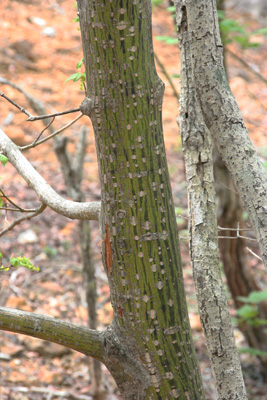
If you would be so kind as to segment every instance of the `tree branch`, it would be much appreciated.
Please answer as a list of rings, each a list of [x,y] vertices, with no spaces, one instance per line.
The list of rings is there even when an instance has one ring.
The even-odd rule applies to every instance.
[[[36,193],[42,203],[46,205],[58,213],[72,219],[84,220],[85,219],[98,220],[100,209],[100,203],[98,202],[83,203],[75,202],[65,199],[56,193],[44,179],[33,167],[21,153],[17,146],[12,142],[4,132],[0,128],[0,150],[9,160],[19,173]]]
[[[0,96],[2,97],[9,102],[14,106],[19,109],[22,113],[26,114],[28,117],[27,121],[33,122],[39,120],[47,119],[48,118],[52,118],[58,116],[65,115],[71,113],[80,111],[80,107],[78,108],[73,109],[61,112],[37,116],[32,115],[31,113],[19,105],[8,97],[2,92],[0,92]]]
[[[0,330],[1,330],[23,334],[56,343],[93,357],[103,362],[104,358],[104,332],[101,332],[60,320],[47,316],[23,311],[0,307]]]
[[[33,209],[26,209],[21,207],[14,202],[4,193],[2,189],[0,189],[0,197],[5,199],[16,208],[12,209],[10,209],[8,210],[23,212],[23,213],[28,212],[36,212],[37,210],[37,208]],[[2,207],[0,207],[0,208],[5,210],[8,208]]]
[[[160,60],[156,53],[154,51],[154,56],[156,61],[158,65],[161,69],[161,71],[164,75],[168,81],[173,91],[173,93],[179,104],[179,100],[180,96],[174,84],[172,79],[168,73],[164,65]]]
[[[53,132],[53,133],[41,140],[38,140],[39,138],[46,129],[50,126],[53,121],[51,121],[39,135],[35,141],[30,144],[19,148],[23,151],[32,148],[33,148],[49,140],[65,130],[79,120],[83,115],[81,112],[79,115],[70,122],[61,128]]]
[[[37,114],[43,115],[46,114],[46,109],[44,105],[41,101],[36,99],[31,95],[19,86],[12,82],[0,76],[0,83],[8,85],[17,90],[24,95],[29,104],[35,112]],[[55,130],[54,130],[52,126],[51,126],[47,129],[49,129],[50,133],[54,133]],[[46,120],[42,120],[43,124],[45,125],[47,124],[49,119]]]
[[[45,210],[46,206],[47,205],[42,204],[35,212],[31,212],[16,219],[6,228],[1,231],[0,232],[0,237],[4,235],[7,232],[11,230],[17,225],[26,220],[32,219],[34,217],[40,214]]]

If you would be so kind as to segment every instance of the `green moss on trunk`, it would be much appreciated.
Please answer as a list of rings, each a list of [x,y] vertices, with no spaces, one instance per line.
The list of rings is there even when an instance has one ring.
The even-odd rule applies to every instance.
[[[120,339],[131,344],[131,350],[148,372],[150,383],[145,389],[145,394],[137,398],[156,399],[203,399],[201,379],[192,340],[184,291],[176,221],[166,159],[162,127],[162,100],[164,86],[156,73],[152,46],[150,1],[103,0],[87,1],[78,1],[89,97],[94,100],[95,107],[91,116],[94,127],[99,165],[102,194],[102,226],[106,266],[109,279],[114,316],[113,330]],[[115,379],[117,372],[106,362]],[[122,380],[117,379],[119,386]]]

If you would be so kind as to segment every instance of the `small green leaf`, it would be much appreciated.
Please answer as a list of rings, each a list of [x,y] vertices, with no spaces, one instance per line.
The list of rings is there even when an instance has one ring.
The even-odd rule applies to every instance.
[[[173,14],[177,11],[176,10],[175,6],[169,6],[171,7],[167,7],[167,10]]]
[[[158,6],[162,4],[163,2],[163,0],[152,0],[152,6]]]
[[[176,38],[175,38],[168,36],[156,36],[156,38],[158,41],[162,41],[168,44],[176,44],[178,43],[178,39]]]
[[[266,300],[267,300],[267,290],[263,291],[254,291],[249,294],[249,296],[245,297],[241,296],[237,297],[238,300],[244,302],[242,303],[247,303],[258,304]]]
[[[253,348],[249,347],[251,348],[238,348],[238,352],[241,353],[247,353],[252,355],[266,357],[267,355],[267,351],[263,351],[259,349]]]
[[[6,271],[4,272],[9,271],[10,267],[6,267],[2,266],[0,267],[0,271]]]
[[[84,61],[83,59],[77,63],[76,68],[77,69],[81,68],[82,65]]]
[[[242,318],[243,320],[247,320],[251,318],[255,318],[258,314],[258,308],[254,306],[249,305],[245,305],[236,311],[238,316]]]
[[[252,36],[255,35],[262,35],[266,36],[267,34],[267,26],[266,28],[262,28],[258,30],[253,31],[250,35]]]
[[[218,18],[220,19],[224,19],[225,17],[225,12],[221,10],[217,10]]]
[[[4,167],[6,165],[8,161],[8,158],[2,154],[0,154],[0,161]]]
[[[65,81],[66,82],[71,80],[75,82],[76,81],[80,79],[80,75],[82,75],[78,72],[76,73],[75,73],[68,77]]]
[[[242,217],[244,221],[247,221],[248,219],[248,214],[245,210],[242,214]]]
[[[265,319],[256,318],[250,321],[253,322],[249,324],[255,327],[263,326],[267,325],[267,320]]]

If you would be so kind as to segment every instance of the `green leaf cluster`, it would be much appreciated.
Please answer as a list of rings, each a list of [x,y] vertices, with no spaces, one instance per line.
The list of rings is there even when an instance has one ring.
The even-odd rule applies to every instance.
[[[86,77],[85,72],[80,72],[78,71],[67,78],[65,82],[73,80],[71,81],[75,82],[80,81],[81,87],[81,91],[83,88],[83,84],[85,83],[86,79]],[[83,62],[83,58],[82,60],[78,62],[76,66],[76,70],[78,70],[82,67],[84,60]]]
[[[255,348],[251,348],[252,347],[248,348],[240,348],[238,349],[239,353],[245,353],[250,354],[256,356],[267,357],[267,351],[265,351]]]
[[[263,302],[267,300],[267,290],[263,291],[254,291],[249,294],[250,295],[246,297],[240,296],[236,298],[245,304],[237,310],[237,323],[240,325],[246,323],[250,325],[255,327],[262,326],[267,326],[267,320],[259,318],[259,310],[258,305]]]
[[[262,28],[249,33],[246,29],[245,25],[233,19],[228,19],[223,11],[218,10],[219,25],[223,46],[234,42],[239,44],[243,49],[250,48],[254,48],[260,46],[260,43],[252,42],[251,39],[253,36],[260,35],[267,35],[267,28]],[[156,39],[164,42],[171,45],[177,43],[177,38],[172,37],[168,36],[157,36]],[[167,8],[174,16],[175,8],[176,7],[172,6]],[[163,2],[155,0],[155,1],[151,3],[157,6]]]
[[[252,48],[259,47],[260,43],[251,42],[251,38],[256,35],[267,35],[267,28],[263,28],[258,30],[256,30],[250,33],[246,30],[245,25],[235,20],[226,18],[224,12],[218,9],[219,26],[223,45],[225,45],[236,42],[244,49],[248,48]]]
[[[7,267],[6,267],[2,265],[1,264],[0,271],[9,271],[12,267],[16,269],[19,267],[23,267],[32,271],[40,272],[39,271],[39,267],[35,267],[30,261],[29,258],[23,257],[11,257],[9,261],[10,265]],[[1,252],[0,255],[0,259],[4,258],[3,257]]]
[[[259,318],[259,310],[258,305],[267,300],[267,290],[263,291],[254,291],[250,293],[247,297],[240,296],[236,298],[245,304],[237,310],[237,317],[235,320],[240,326],[246,323],[254,327],[267,326],[267,320]],[[256,356],[265,357],[267,356],[267,352],[256,348],[249,347],[247,348],[238,348],[239,353],[245,353],[250,354]]]

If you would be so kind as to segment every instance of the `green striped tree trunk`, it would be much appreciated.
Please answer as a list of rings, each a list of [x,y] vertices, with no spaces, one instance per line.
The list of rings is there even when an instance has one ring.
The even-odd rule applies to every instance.
[[[78,0],[79,13],[87,80],[87,95],[93,102],[91,116],[95,134],[102,194],[101,224],[103,240],[103,258],[109,281],[114,315],[113,323],[105,340],[106,353],[105,362],[116,381],[125,399],[204,399],[200,374],[192,339],[185,297],[176,221],[165,153],[162,125],[162,103],[164,87],[155,70],[152,44],[150,0]]]

